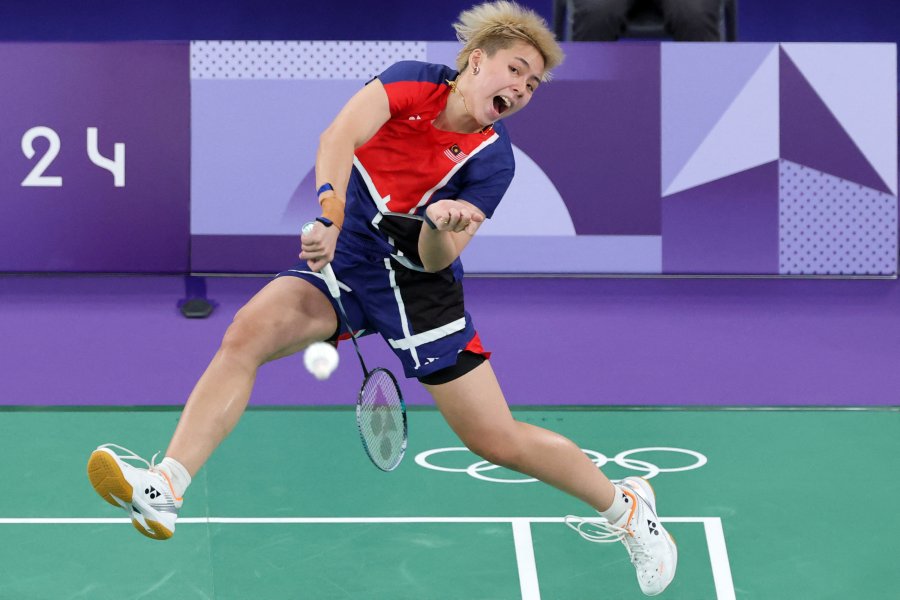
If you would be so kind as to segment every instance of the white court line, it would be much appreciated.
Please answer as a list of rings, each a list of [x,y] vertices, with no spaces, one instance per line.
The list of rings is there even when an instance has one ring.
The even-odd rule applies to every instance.
[[[705,519],[704,525],[717,595],[717,600],[735,600],[736,598],[730,566],[721,519]]]
[[[512,525],[516,554],[522,600],[540,600],[540,593],[530,523],[528,519],[512,519]]]
[[[540,595],[530,527],[531,523],[564,523],[564,518],[558,517],[260,517],[195,517],[178,519],[178,524],[317,524],[410,523],[511,523],[513,531],[522,596],[522,600],[540,600]],[[736,598],[721,518],[716,517],[668,517],[659,519],[665,523],[703,523],[705,531],[716,593],[716,600],[735,600]],[[9,524],[107,524],[130,523],[130,518],[0,518],[0,525]]]

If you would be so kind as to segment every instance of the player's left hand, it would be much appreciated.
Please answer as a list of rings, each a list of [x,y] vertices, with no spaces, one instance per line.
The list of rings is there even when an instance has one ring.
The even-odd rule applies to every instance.
[[[426,208],[426,214],[436,226],[438,231],[460,232],[464,231],[473,236],[485,218],[481,211],[466,203],[450,199],[437,201]]]

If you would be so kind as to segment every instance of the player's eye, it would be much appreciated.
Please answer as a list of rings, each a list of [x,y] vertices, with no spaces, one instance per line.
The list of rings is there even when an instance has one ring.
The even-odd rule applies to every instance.
[[[511,66],[510,69],[510,71],[514,74],[518,75],[519,71],[517,67],[513,66]]]

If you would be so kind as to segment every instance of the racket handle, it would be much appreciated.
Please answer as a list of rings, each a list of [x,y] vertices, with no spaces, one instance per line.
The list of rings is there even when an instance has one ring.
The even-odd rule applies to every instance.
[[[331,295],[334,298],[340,298],[340,291],[336,277],[330,264],[326,263],[324,267],[320,271]],[[306,222],[301,229],[302,234],[306,234],[310,232],[316,222]]]
[[[329,291],[333,298],[340,298],[340,291],[336,277],[330,264],[326,263],[320,272],[322,274]]]

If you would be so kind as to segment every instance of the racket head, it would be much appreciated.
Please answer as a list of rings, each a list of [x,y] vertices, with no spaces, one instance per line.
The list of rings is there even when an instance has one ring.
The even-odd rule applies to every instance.
[[[398,466],[404,457],[407,446],[407,420],[405,403],[399,386],[395,377],[388,369],[377,368],[368,373],[360,389],[356,408],[357,424],[361,440],[365,451],[374,465],[383,471],[392,471]]]

